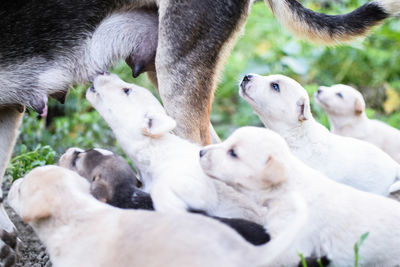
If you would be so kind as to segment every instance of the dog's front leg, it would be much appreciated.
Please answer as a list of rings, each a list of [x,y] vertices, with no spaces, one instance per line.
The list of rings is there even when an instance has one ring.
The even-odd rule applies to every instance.
[[[16,139],[18,135],[18,130],[22,120],[23,113],[12,107],[1,107],[0,110],[0,183],[2,182],[4,174],[15,144]],[[17,237],[15,231],[15,227],[4,210],[3,203],[0,203],[0,258],[4,264],[3,266],[12,266],[16,262],[17,256],[17,244],[18,246]],[[2,192],[0,188],[1,197],[2,196]]]
[[[160,2],[160,9],[159,37],[156,58],[156,66],[160,96],[168,113],[177,120],[176,133],[180,136],[201,144],[210,144],[209,123],[209,116],[214,91],[223,61],[223,54],[227,54],[231,43],[235,41],[247,17],[249,10],[250,1],[228,0],[217,1],[213,0],[188,0],[182,1],[166,0]]]

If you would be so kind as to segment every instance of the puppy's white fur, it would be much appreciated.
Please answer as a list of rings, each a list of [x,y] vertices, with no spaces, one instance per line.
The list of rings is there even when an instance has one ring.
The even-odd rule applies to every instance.
[[[205,172],[210,176],[226,183],[256,201],[260,205],[268,207],[267,226],[273,238],[281,232],[292,219],[290,211],[293,204],[288,198],[293,192],[297,193],[306,200],[309,212],[309,220],[288,251],[273,266],[296,266],[299,252],[306,256],[327,256],[331,261],[333,266],[354,266],[353,247],[363,233],[370,232],[360,249],[360,266],[397,266],[400,261],[400,229],[398,225],[400,218],[400,203],[384,197],[357,190],[351,187],[334,182],[321,173],[309,167],[291,153],[283,138],[271,131],[263,128],[245,127],[237,130],[222,144],[208,146],[204,148],[201,164]]]
[[[298,216],[298,220],[283,234],[266,245],[257,247],[250,245],[231,229],[218,222],[200,215],[192,214],[166,214],[136,210],[124,210],[112,207],[96,200],[90,194],[88,181],[73,171],[54,166],[47,166],[34,169],[24,178],[17,180],[12,186],[8,197],[11,206],[24,220],[30,224],[46,246],[53,264],[58,267],[69,267],[74,266],[97,267],[115,266],[166,267],[208,266],[223,267],[267,266],[276,257],[289,246],[305,222],[303,216]]]
[[[240,94],[253,108],[263,122],[265,126],[280,134],[285,139],[294,155],[313,168],[320,171],[335,181],[346,184],[365,191],[388,196],[392,184],[400,177],[400,166],[387,154],[375,146],[366,142],[352,138],[339,136],[331,133],[323,126],[314,120],[311,113],[308,94],[302,86],[294,80],[282,75],[261,76],[254,74],[247,83],[241,85]],[[278,85],[279,90],[274,89],[274,84]]]
[[[355,89],[346,85],[338,84],[330,87],[320,86],[314,96],[316,101],[324,110],[328,115],[330,123],[331,132],[339,135],[352,137],[372,143],[379,147],[387,153],[400,164],[400,131],[397,129],[377,120],[372,120],[367,117],[365,113],[365,102],[361,93]]]
[[[155,209],[164,212],[183,212],[189,209],[203,210],[212,215],[227,217],[244,218],[261,224],[265,224],[263,217],[264,211],[259,209],[255,204],[222,183],[210,180],[203,172],[198,161],[200,147],[168,132],[174,129],[176,123],[171,117],[167,116],[165,110],[153,95],[147,89],[120,80],[115,74],[97,76],[94,82],[94,90],[88,90],[86,96],[89,101],[106,121],[112,129],[116,136],[118,141],[139,171],[144,185],[144,190],[151,193]]]

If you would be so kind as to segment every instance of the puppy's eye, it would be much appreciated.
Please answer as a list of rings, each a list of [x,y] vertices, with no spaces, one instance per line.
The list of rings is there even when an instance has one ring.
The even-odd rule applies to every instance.
[[[272,83],[270,84],[272,89],[277,92],[280,92],[280,88],[278,84],[276,83]]]
[[[131,93],[132,89],[130,88],[124,88],[122,89],[125,94],[128,95]]]
[[[235,151],[234,149],[230,149],[229,151],[228,149],[228,153],[231,157],[235,158],[238,158],[238,156]]]
[[[341,92],[336,93],[337,96],[343,99],[343,96]]]

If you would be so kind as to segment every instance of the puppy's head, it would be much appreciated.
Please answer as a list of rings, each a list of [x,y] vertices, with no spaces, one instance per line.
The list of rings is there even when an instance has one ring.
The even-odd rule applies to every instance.
[[[95,78],[92,86],[87,90],[86,97],[87,99],[106,121],[117,135],[120,134],[128,136],[132,139],[145,136],[156,138],[174,129],[177,123],[171,117],[167,116],[165,110],[154,96],[146,89],[133,84],[126,83],[120,79],[117,75],[106,73]]]
[[[205,173],[211,177],[222,181],[241,191],[267,190],[286,181],[287,175],[284,161],[289,153],[289,150],[284,140],[280,136],[273,132],[264,128],[250,127],[244,127],[237,130],[225,141],[219,144],[207,146],[200,152],[200,163]]]
[[[360,92],[353,88],[346,85],[338,84],[330,87],[320,86],[318,90],[314,95],[314,99],[316,100],[317,104],[321,106],[325,111],[328,115],[337,116],[344,116],[349,117],[358,116],[365,112],[365,102]]]
[[[138,187],[140,182],[126,161],[120,156],[108,150],[96,148],[84,151],[84,150],[77,148],[69,148],[61,157],[59,161],[60,166],[76,172],[80,175],[88,180],[91,184],[90,189],[93,196],[102,202],[111,203],[113,199],[122,193],[121,190],[131,192],[133,187]]]
[[[77,174],[67,169],[55,166],[46,166],[35,168],[23,178],[19,179],[13,183],[9,192],[8,197],[9,204],[22,219],[25,222],[37,222],[51,217],[71,208],[76,198],[74,195],[89,196],[89,183]]]
[[[249,103],[265,124],[269,127],[273,129],[282,124],[290,127],[295,126],[304,121],[312,117],[310,110],[309,98],[307,93],[301,85],[292,79],[282,75],[276,75],[262,76],[255,74],[248,74],[243,79],[240,85],[239,93],[242,98]]]

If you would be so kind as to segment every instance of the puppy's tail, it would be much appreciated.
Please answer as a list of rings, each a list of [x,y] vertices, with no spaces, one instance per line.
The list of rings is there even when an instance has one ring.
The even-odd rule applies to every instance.
[[[332,44],[351,41],[368,33],[371,28],[381,23],[387,18],[391,16],[395,16],[400,14],[400,1],[396,0],[376,0],[363,5],[351,12],[343,15],[329,15],[318,13],[306,8],[295,0],[264,0],[266,4],[270,7],[273,13],[283,26],[301,38],[309,40],[316,43]]]
[[[279,258],[284,256],[285,251],[287,251],[306,224],[308,220],[308,208],[304,198],[297,194],[293,193],[291,197],[291,201],[295,204],[295,216],[292,224],[283,232],[277,236],[272,238],[270,242],[263,246],[257,247],[257,258],[260,260],[258,266],[278,266]]]

